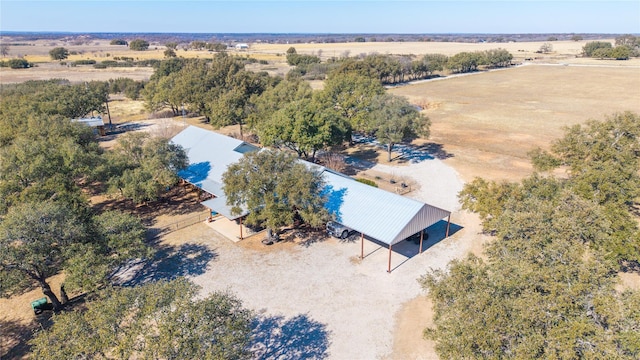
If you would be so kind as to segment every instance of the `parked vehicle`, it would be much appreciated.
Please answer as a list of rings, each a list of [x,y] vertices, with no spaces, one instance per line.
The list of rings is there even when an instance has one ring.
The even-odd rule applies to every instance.
[[[420,231],[410,236],[405,239],[407,241],[412,241],[416,244],[419,244],[420,242],[420,236],[421,232]],[[423,237],[423,241],[425,241],[427,240],[429,236],[425,228],[422,232],[424,233]]]
[[[350,234],[353,230],[343,225],[333,221],[329,221],[326,226],[327,232],[330,235],[334,237],[342,239],[346,239]]]

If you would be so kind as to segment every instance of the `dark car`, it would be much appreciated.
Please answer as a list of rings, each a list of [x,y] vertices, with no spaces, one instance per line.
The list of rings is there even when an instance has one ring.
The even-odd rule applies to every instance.
[[[412,241],[416,244],[419,244],[420,242],[420,236],[421,232],[420,231],[406,238],[406,241]],[[426,230],[426,229],[422,231],[424,235],[423,237],[423,241],[425,241],[427,240],[429,235],[428,234]]]

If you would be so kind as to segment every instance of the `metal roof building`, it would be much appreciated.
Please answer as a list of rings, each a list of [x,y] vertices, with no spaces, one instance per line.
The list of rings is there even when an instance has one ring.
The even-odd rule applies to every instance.
[[[308,166],[322,173],[326,184],[322,194],[328,198],[325,207],[334,216],[334,220],[360,233],[362,242],[365,235],[387,245],[389,249],[389,263],[391,258],[391,249],[393,245],[445,218],[450,217],[449,211],[409,198],[361,183],[352,178],[318,165],[304,162]],[[230,165],[240,160],[245,152],[260,150],[251,144],[210,131],[191,126],[185,129],[172,139],[173,143],[181,145],[185,150],[189,159],[190,166],[178,174],[182,178],[216,197],[202,203],[204,205],[230,219],[241,219],[247,212],[240,215],[232,215],[222,188],[222,175]],[[423,247],[421,238],[420,251]]]

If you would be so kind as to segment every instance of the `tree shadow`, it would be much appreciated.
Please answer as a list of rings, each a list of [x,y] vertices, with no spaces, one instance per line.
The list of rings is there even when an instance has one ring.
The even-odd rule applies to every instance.
[[[328,348],[330,344],[329,338],[330,332],[326,329],[326,325],[313,320],[306,314],[300,314],[286,320],[283,316],[259,316],[254,319],[251,350],[255,359],[273,359],[286,360],[309,359],[325,359],[329,357]]]
[[[31,347],[28,342],[33,338],[34,331],[36,323],[26,324],[18,321],[0,318],[0,359],[21,359],[26,357],[31,351]]]
[[[395,144],[393,148],[393,152],[398,154],[394,159],[398,162],[410,162],[415,163],[427,160],[439,159],[441,160],[453,157],[454,155],[445,151],[442,144],[429,142],[421,145],[405,144],[406,143]],[[351,155],[356,159],[348,158],[347,163],[358,169],[365,170],[374,166],[376,162],[358,156],[356,152]],[[374,146],[386,151],[386,144],[382,144],[373,137],[359,136],[354,135],[354,139],[359,143]],[[368,150],[374,153],[377,154],[373,148]],[[353,164],[354,161],[358,164]]]
[[[148,260],[142,260],[131,263],[117,273],[115,278],[120,280],[115,282],[123,286],[134,286],[150,282],[161,280],[172,280],[179,277],[194,276],[200,275],[205,273],[209,267],[209,263],[218,256],[215,251],[211,250],[207,246],[198,244],[183,244],[179,246],[169,246],[165,245],[157,248],[153,258]]]

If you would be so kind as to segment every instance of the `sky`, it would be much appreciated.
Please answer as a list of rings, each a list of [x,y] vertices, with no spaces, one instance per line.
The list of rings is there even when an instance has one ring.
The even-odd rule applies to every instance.
[[[462,33],[508,34],[517,33],[597,33],[616,34],[625,33],[640,34],[640,0],[610,1],[534,1],[530,0],[492,1],[474,0],[466,1],[390,0],[382,1],[362,0],[340,1],[316,0],[278,1],[267,0],[205,1],[150,0],[142,1],[104,1],[92,0],[60,1],[0,0],[0,31],[67,32],[151,32],[174,33],[376,33],[415,34]]]

